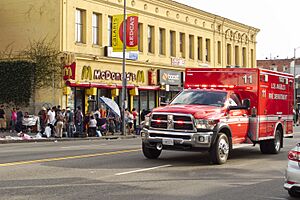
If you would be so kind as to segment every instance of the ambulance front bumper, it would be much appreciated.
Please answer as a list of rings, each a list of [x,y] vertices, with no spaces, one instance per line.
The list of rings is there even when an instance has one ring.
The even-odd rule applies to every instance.
[[[143,128],[141,131],[141,135],[143,143],[151,147],[155,147],[159,142],[163,145],[163,149],[183,149],[190,150],[205,149],[209,149],[211,145],[214,132],[213,131],[203,132],[176,132],[161,130],[155,130]]]

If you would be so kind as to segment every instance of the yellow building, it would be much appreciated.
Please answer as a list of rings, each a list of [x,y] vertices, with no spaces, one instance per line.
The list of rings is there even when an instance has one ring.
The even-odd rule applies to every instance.
[[[256,67],[256,37],[259,29],[169,0],[127,0],[127,14],[137,13],[139,18],[138,31],[139,38],[138,43],[139,52],[128,53],[129,59],[126,60],[127,86],[128,90],[127,101],[129,108],[150,109],[158,105],[162,101],[167,101],[175,95],[181,88],[183,84],[183,74],[185,67],[224,67],[229,66]],[[122,60],[119,54],[112,51],[112,16],[123,13],[123,0],[11,0],[7,1],[0,1],[0,28],[0,51],[10,47],[15,52],[23,50],[30,40],[38,40],[42,38],[55,39],[56,48],[62,53],[61,57],[65,62],[65,74],[61,89],[48,89],[37,93],[35,100],[37,106],[47,102],[51,104],[74,107],[79,105],[83,107],[86,112],[99,104],[98,97],[103,96],[114,98],[121,106],[121,86]]]

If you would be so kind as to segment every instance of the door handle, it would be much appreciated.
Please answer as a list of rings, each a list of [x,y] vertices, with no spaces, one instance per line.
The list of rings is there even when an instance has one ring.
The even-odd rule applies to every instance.
[[[248,115],[246,114],[241,115],[244,117],[245,117]]]

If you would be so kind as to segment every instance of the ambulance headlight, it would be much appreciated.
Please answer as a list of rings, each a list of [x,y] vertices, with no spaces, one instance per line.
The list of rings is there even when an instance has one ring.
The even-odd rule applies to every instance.
[[[150,126],[150,116],[145,116],[144,126],[147,128]]]
[[[195,125],[196,129],[200,129],[213,130],[215,126],[216,126],[219,121],[220,120],[208,119],[195,119]]]

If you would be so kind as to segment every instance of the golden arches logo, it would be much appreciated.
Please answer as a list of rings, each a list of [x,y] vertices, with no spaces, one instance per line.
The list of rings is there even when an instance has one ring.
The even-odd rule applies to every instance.
[[[145,81],[145,78],[144,71],[140,70],[137,71],[137,76],[136,81],[142,83],[146,82]]]
[[[81,77],[82,80],[92,80],[92,70],[90,66],[83,66]]]
[[[71,78],[73,74],[72,71],[71,67],[66,67],[65,66],[63,75],[68,77],[69,80],[70,76]]]

